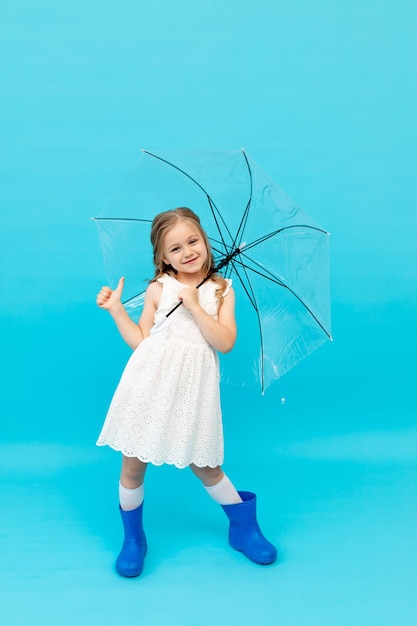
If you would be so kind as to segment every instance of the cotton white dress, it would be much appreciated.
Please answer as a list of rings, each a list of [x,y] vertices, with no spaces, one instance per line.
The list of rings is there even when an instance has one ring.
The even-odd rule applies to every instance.
[[[149,337],[144,339],[129,359],[110,405],[97,445],[108,445],[124,454],[157,465],[172,464],[182,469],[191,464],[214,467],[223,463],[223,432],[219,388],[219,361],[217,352],[207,342],[189,311],[181,305],[169,318],[158,327],[168,311],[178,302],[178,294],[185,286],[172,277],[165,275],[158,279],[163,286],[154,326]],[[200,304],[213,318],[217,319],[219,301],[215,292],[218,285],[209,280],[198,289]],[[227,294],[232,281],[228,281],[228,286],[223,295]]]

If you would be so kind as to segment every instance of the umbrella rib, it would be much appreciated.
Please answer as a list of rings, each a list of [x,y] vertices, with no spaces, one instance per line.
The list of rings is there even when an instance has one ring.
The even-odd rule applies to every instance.
[[[306,224],[295,224],[297,225],[292,225],[281,228],[269,233],[250,243],[245,245],[244,250],[248,250],[253,247],[260,244],[269,239],[281,233],[286,230],[297,228],[306,228],[320,232],[327,235],[330,233],[321,228]]]
[[[253,193],[253,180],[252,171],[250,167],[248,159],[244,149],[242,149],[242,153],[248,170],[250,187],[249,194],[249,198],[242,216],[242,218],[233,241],[233,248],[237,245],[238,240],[240,246],[246,226],[250,211]]]
[[[137,218],[126,218],[106,217],[93,217],[95,218],[90,218],[94,221],[120,221],[135,222],[152,223],[152,220],[143,219]]]
[[[271,272],[263,267],[255,261],[249,257],[246,257],[251,263],[261,269],[256,269],[252,266],[247,264],[240,260],[236,260],[236,263],[240,264],[240,266],[255,273],[260,276],[273,282],[276,284],[286,287],[284,280],[275,275]]]
[[[176,170],[182,174],[194,183],[206,196],[210,206],[211,211],[217,227],[219,234],[224,245],[225,243],[217,218],[215,215],[214,208],[221,220],[223,225],[232,240],[232,236],[227,225],[224,220],[222,215],[213,200],[209,194],[199,182],[184,170],[178,166],[171,162],[159,156],[148,151],[143,149],[142,152],[162,162]]]
[[[245,270],[249,270],[266,279],[286,289],[294,296],[313,318],[330,340],[333,339],[331,335],[306,303],[302,299],[296,292],[296,291],[280,279],[257,270],[252,267],[245,264],[241,261],[236,261],[236,263],[239,263]],[[235,267],[236,274],[238,273]]]
[[[263,335],[261,321],[258,307],[255,294],[252,285],[250,278],[246,270],[251,268],[247,268],[242,264],[240,264],[244,271],[248,284],[250,288],[250,293],[241,276],[235,265],[236,259],[233,259],[231,262],[234,267],[234,270],[239,279],[239,280],[253,307],[255,312],[258,324],[260,345],[260,357],[261,363],[260,367],[261,375],[261,390],[263,395],[265,390],[264,369],[264,364]]]
[[[245,284],[237,268],[236,269],[235,261],[232,261],[233,268],[240,281],[245,292],[255,311],[258,311],[258,309],[254,292],[248,276],[246,270],[247,269],[244,265],[240,263],[241,268],[245,271],[246,278],[250,286],[250,291]]]
[[[128,304],[136,299],[142,295],[146,293],[146,290],[144,290],[131,297],[123,302],[123,305]]]
[[[252,299],[240,276],[236,266],[238,265],[245,270],[245,274],[250,285],[250,280],[246,270],[251,271],[280,286],[286,289],[296,298],[312,317],[327,336],[332,339],[331,335],[313,312],[297,293],[282,280],[276,277],[271,273],[264,273],[266,268],[262,268],[264,272],[259,271],[248,265],[238,258],[234,258],[231,262],[237,275],[238,275],[243,287],[256,311],[258,310],[254,302],[255,298]],[[293,228],[308,228],[325,234],[329,233],[323,229],[309,225],[300,224],[298,225],[288,226],[268,234],[245,246],[240,253],[240,257],[245,257],[250,260],[253,264],[261,267],[263,267],[246,254],[247,250],[286,230]]]
[[[217,212],[220,214],[216,206],[213,202],[210,196],[205,191],[207,198],[208,202],[210,206],[212,214],[214,220],[219,234],[221,238],[221,242],[224,247],[226,248],[226,243],[223,237],[219,224],[217,217],[213,209],[213,205],[215,207]],[[231,235],[222,217],[223,224],[227,231],[230,237],[231,237]]]

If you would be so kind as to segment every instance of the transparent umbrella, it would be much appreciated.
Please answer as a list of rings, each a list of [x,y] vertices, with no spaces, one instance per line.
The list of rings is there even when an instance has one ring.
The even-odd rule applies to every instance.
[[[157,213],[185,205],[198,214],[209,237],[217,265],[225,277],[233,279],[237,305],[238,339],[231,358],[228,354],[222,360],[222,380],[259,388],[263,391],[330,338],[329,233],[320,226],[275,184],[244,150],[219,152],[151,152],[143,150],[140,158],[123,185],[99,216],[95,218],[108,279],[111,286],[115,286],[120,276],[125,276],[125,306],[132,318],[138,319],[148,281],[153,278],[152,251],[149,237],[152,220]]]

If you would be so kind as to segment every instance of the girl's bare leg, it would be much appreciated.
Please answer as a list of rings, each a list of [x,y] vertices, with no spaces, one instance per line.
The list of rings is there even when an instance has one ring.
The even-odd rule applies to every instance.
[[[219,483],[224,477],[224,473],[221,467],[219,466],[213,468],[211,467],[199,467],[191,463],[190,468],[195,475],[200,479],[205,487],[211,487]]]
[[[141,486],[144,482],[145,473],[147,468],[147,464],[134,457],[128,457],[122,454],[122,465],[120,477],[120,484],[127,489],[135,489]]]

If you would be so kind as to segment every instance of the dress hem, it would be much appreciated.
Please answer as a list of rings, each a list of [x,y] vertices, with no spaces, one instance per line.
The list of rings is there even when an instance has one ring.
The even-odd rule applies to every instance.
[[[177,467],[179,469],[184,469],[188,467],[192,464],[199,468],[208,467],[213,468],[221,466],[224,461],[223,456],[219,462],[209,463],[210,462],[203,463],[192,460],[185,464],[180,464],[172,460],[156,461],[138,454],[125,452],[121,447],[116,447],[108,443],[101,443],[97,442],[96,444],[98,447],[102,447],[107,446],[116,451],[121,453],[125,456],[131,458],[135,458],[139,459],[142,463],[150,463],[155,466],[169,465]]]

